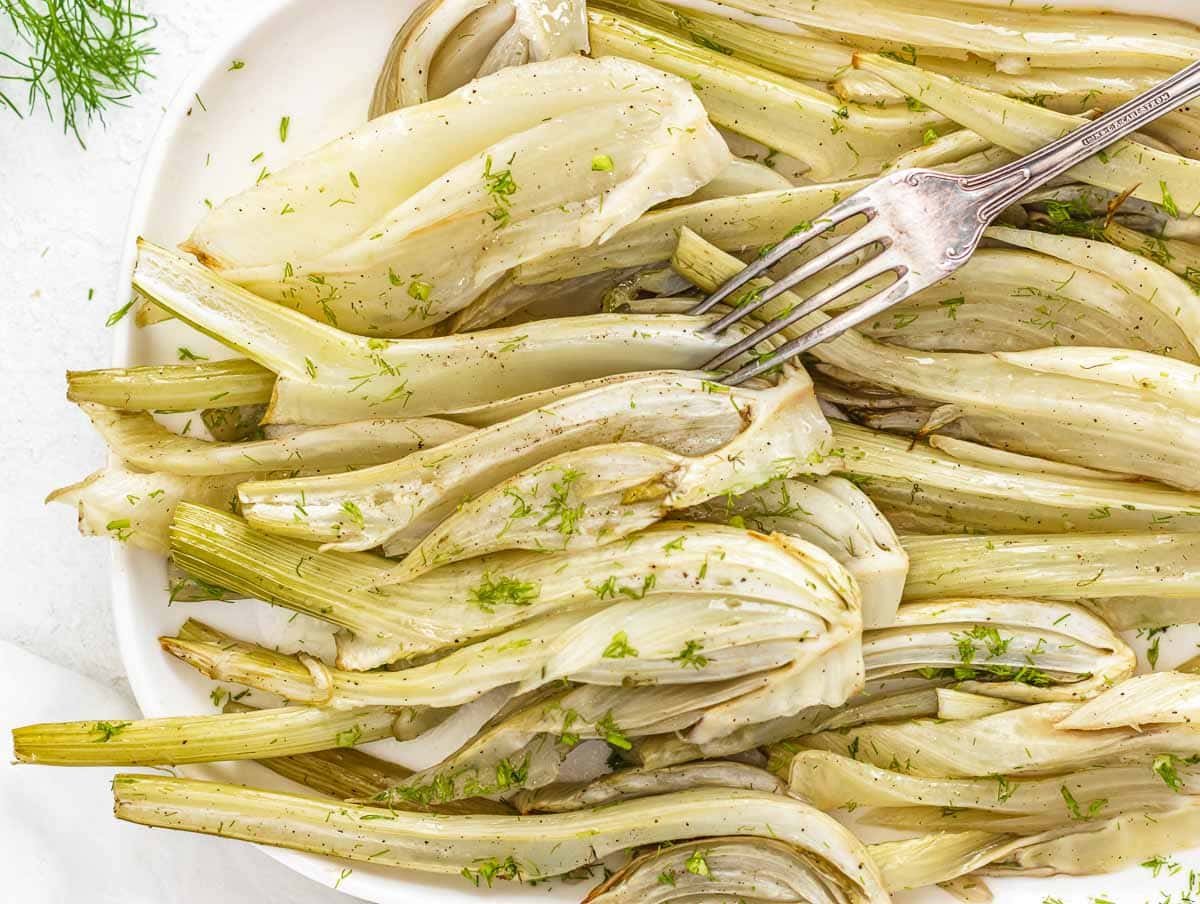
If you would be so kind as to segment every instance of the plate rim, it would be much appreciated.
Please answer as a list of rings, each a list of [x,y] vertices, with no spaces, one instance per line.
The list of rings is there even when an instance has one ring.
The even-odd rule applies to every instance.
[[[167,104],[155,130],[141,168],[124,229],[122,255],[116,282],[116,297],[122,298],[132,291],[132,277],[137,255],[137,246],[172,139],[186,120],[191,103],[199,88],[229,58],[231,50],[287,14],[296,0],[265,0],[246,26],[231,31],[204,53],[188,72]],[[136,703],[145,716],[144,695],[138,691],[149,678],[141,667],[142,657],[134,654],[134,646],[140,646],[134,618],[136,593],[129,561],[130,551],[120,544],[110,544],[110,604],[120,659]],[[321,862],[338,863],[337,859],[261,844],[253,844],[259,851],[278,863],[324,887],[329,888],[320,873]],[[125,328],[115,332],[111,355],[112,367],[134,367],[132,349],[135,326],[133,318],[128,318]],[[202,766],[178,767],[180,772],[205,774]],[[354,884],[348,882],[345,888],[334,889],[349,897]],[[110,465],[115,458],[110,452],[108,458]]]

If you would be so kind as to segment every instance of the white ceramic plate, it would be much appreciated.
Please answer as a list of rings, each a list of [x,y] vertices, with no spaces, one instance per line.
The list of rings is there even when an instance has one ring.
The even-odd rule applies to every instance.
[[[417,5],[414,0],[277,0],[265,4],[258,23],[216,50],[184,86],[167,111],[147,161],[130,220],[120,294],[127,291],[137,235],[170,245],[184,239],[205,211],[205,198],[215,204],[255,182],[263,168],[273,170],[364,121],[371,88],[391,37]],[[165,562],[158,556],[117,546],[113,556],[113,601],[121,651],[134,694],[146,716],[211,713],[211,682],[159,650],[156,637],[174,632],[189,614],[241,636],[279,641],[289,615],[262,604],[167,604]],[[398,904],[432,901],[453,902],[580,901],[588,884],[529,888],[502,883],[490,891],[477,891],[458,876],[442,878],[357,864],[351,865],[316,856],[264,847],[269,855],[318,881],[371,901]],[[998,902],[1038,902],[1050,894],[1071,902],[1090,901],[1093,895],[1120,902],[1159,897],[1148,890],[1149,872],[1139,868],[1120,875],[1070,880],[1010,880],[992,882]],[[138,331],[130,319],[118,339],[114,362],[117,366],[173,361],[181,344],[198,354],[229,357],[218,345],[173,322]],[[1200,20],[1193,0],[1055,0],[1055,8],[1109,8]],[[297,789],[260,766],[247,763],[188,769],[187,774],[261,786]],[[1166,667],[1191,653],[1200,631],[1177,629],[1164,644],[1159,667]],[[896,896],[902,902],[947,901],[946,895],[934,890]],[[286,144],[280,141],[280,119],[291,117]],[[1200,857],[1179,858],[1187,866],[1200,869]],[[1162,878],[1152,883],[1165,889],[1175,880]],[[244,68],[230,70],[233,59],[245,61]]]

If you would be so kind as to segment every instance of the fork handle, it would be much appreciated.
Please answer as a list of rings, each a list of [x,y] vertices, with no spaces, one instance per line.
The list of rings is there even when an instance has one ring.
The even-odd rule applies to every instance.
[[[991,196],[979,206],[979,218],[987,224],[1005,208],[1026,194],[1153,121],[1200,95],[1200,61],[1190,65],[1154,87],[1023,158],[984,174],[967,178],[963,184],[966,189]]]

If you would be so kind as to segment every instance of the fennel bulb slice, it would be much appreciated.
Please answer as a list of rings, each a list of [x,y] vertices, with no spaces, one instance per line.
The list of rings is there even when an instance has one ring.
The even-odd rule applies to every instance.
[[[583,0],[430,0],[417,9],[396,35],[375,85],[369,113],[372,119],[394,110],[438,98],[478,77],[500,69],[495,56],[512,57],[512,64],[552,59],[588,50],[585,10]]]
[[[382,116],[293,163],[214,209],[196,228],[184,247],[234,282],[259,295],[356,333],[398,337],[428,327],[466,306],[513,267],[556,250],[600,242],[657,203],[690,194],[727,167],[731,155],[686,81],[626,60],[566,57],[493,74],[440,99]]]
[[[917,63],[925,53],[965,60],[969,54],[994,62],[1001,72],[1024,72],[1031,68],[1056,67],[1082,69],[1098,66],[1146,67],[1170,74],[1200,56],[1200,34],[1194,26],[1158,18],[1069,11],[1052,9],[1011,9],[1004,5],[960,3],[955,0],[844,0],[836,5],[781,2],[777,0],[723,0],[723,5],[760,16],[765,25],[773,18],[805,28],[840,35],[842,42],[885,50]]]
[[[81,406],[111,450],[129,466],[144,471],[193,476],[210,476],[287,471],[338,470],[347,467],[361,467],[393,461],[410,453],[470,434],[473,429],[451,421],[427,418],[367,420],[291,431],[281,436],[241,442],[217,442],[171,432],[145,412],[128,412],[87,403]]]
[[[728,395],[730,404],[742,413],[744,426],[731,441],[696,456],[682,455],[645,442],[608,443],[566,452],[504,480],[462,505],[423,539],[389,575],[388,582],[401,582],[440,565],[503,549],[564,549],[615,542],[677,509],[683,509],[705,499],[744,492],[785,474],[824,469],[826,435],[810,382],[803,372],[789,367],[778,386],[744,393],[716,383],[703,384],[710,393]]]
[[[957,532],[1020,533],[1089,533],[1131,530],[1178,532],[1200,529],[1200,494],[1181,491],[1148,481],[1120,479],[1126,475],[1108,475],[1029,456],[1021,456],[936,435],[926,443],[842,421],[831,423],[839,462],[836,470],[853,478],[896,528],[904,532],[946,534]]]
[[[855,67],[883,78],[897,88],[1010,151],[1020,154],[1031,153],[1084,123],[1084,119],[970,87],[943,76],[873,54],[856,55]],[[1190,211],[1200,205],[1200,161],[1131,141],[1122,141],[1073,168],[1069,173],[1080,180],[1120,193],[1132,187],[1134,197],[1170,206],[1167,199],[1177,199],[1181,209]]]
[[[1024,352],[983,354],[913,351],[871,341],[858,332],[849,331],[813,349],[817,370],[841,382],[885,387],[903,395],[935,402],[978,438],[994,446],[1086,467],[1155,479],[1187,490],[1200,488],[1191,450],[1200,444],[1200,405],[1191,389],[1200,382],[1200,367],[1167,357],[1137,351],[1106,348],[1047,348]],[[740,261],[709,244],[686,227],[681,230],[673,267],[708,292],[743,268]],[[823,312],[815,312],[780,333],[789,339],[828,319]],[[768,319],[801,300],[787,291],[774,299],[762,316]],[[749,284],[749,289],[768,283],[762,279]]]
[[[140,824],[165,826],[339,856],[375,864],[457,875],[466,870],[473,876],[483,863],[511,863],[514,877],[532,879],[568,873],[619,850],[689,837],[738,835],[772,839],[794,846],[826,881],[835,882],[839,899],[855,904],[885,904],[889,900],[877,870],[862,844],[836,821],[801,801],[772,793],[738,789],[696,788],[574,813],[537,816],[429,816],[399,812],[376,822],[361,818],[388,814],[387,809],[179,778],[125,774],[113,780],[117,817]]]
[[[925,131],[946,123],[938,112],[843,104],[839,98],[756,65],[729,56],[635,19],[601,9],[590,9],[588,15],[592,52],[636,61],[689,79],[713,123],[794,157],[808,167],[807,174],[817,181],[876,174],[899,154],[921,145]]]
[[[505,398],[608,375],[645,369],[700,366],[730,340],[705,334],[701,328],[712,319],[675,315],[602,315],[569,317],[438,338],[384,340],[354,335],[258,297],[192,261],[143,240],[133,280],[161,307],[276,373],[266,423],[336,424],[349,420],[402,417],[475,408]]]
[[[891,525],[862,491],[844,478],[829,476],[775,480],[742,495],[723,494],[679,514],[690,519],[738,524],[768,533],[777,532],[799,537],[818,546],[842,563],[857,581],[863,598],[863,619],[865,629],[883,627],[893,623],[907,574],[908,559]],[[841,456],[841,447],[836,447],[831,455]],[[835,420],[831,425],[836,430],[842,425]]]
[[[559,454],[615,441],[649,443],[685,456],[700,456],[737,440],[760,407],[770,410],[785,402],[802,415],[783,426],[783,436],[789,441],[779,461],[767,447],[746,467],[776,473],[806,466],[795,461],[794,451],[806,448],[818,464],[828,441],[828,425],[813,402],[807,377],[797,370],[791,382],[773,389],[732,389],[690,375],[654,374],[578,392],[425,453],[339,477],[248,483],[241,488],[240,497],[246,519],[261,529],[328,544],[328,548],[362,550],[382,545],[393,555],[411,550],[467,497],[482,493],[509,477]],[[547,487],[549,507],[538,517],[566,539],[579,531],[578,501],[569,497],[570,486],[583,474],[579,471],[560,492],[552,486],[565,480],[561,475]],[[746,437],[752,449],[760,434],[752,430]],[[302,493],[305,516],[295,518]],[[728,480],[737,483],[736,469],[728,469]]]
[[[317,552],[311,544],[255,531],[235,517],[213,509],[185,504],[178,506],[171,528],[171,549],[176,563],[190,574],[221,587],[314,616],[344,629],[338,638],[338,665],[344,669],[364,670],[401,659],[448,651],[469,642],[492,637],[543,616],[603,602],[609,607],[645,600],[645,613],[618,608],[583,631],[560,631],[534,674],[582,674],[600,684],[614,680],[608,659],[657,681],[705,682],[710,658],[713,674],[726,670],[757,671],[778,664],[781,649],[751,650],[774,630],[790,644],[783,661],[808,661],[810,653],[853,637],[856,644],[861,626],[860,598],[852,577],[835,561],[813,545],[780,534],[769,536],[726,526],[682,523],[656,524],[621,543],[566,552],[502,552],[448,565],[401,584],[374,588],[389,562],[365,553]],[[630,625],[642,618],[661,635],[659,641],[626,632],[626,644],[612,645],[626,615]],[[696,633],[684,637],[690,622],[669,608],[690,606],[696,611]],[[746,641],[745,656],[737,656],[738,636]],[[717,655],[723,643],[734,651]],[[621,656],[604,655],[612,646]],[[667,544],[675,549],[663,559]]]

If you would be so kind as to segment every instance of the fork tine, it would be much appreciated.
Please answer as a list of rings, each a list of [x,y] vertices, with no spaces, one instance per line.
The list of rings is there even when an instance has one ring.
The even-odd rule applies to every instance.
[[[704,365],[704,369],[709,370],[719,367],[773,336],[793,323],[860,285],[889,271],[899,269],[904,270],[904,264],[885,252],[803,301],[785,315],[765,324],[742,339],[726,348]]]
[[[777,366],[797,356],[819,344],[835,337],[909,297],[916,291],[906,276],[902,276],[897,282],[858,305],[843,312],[779,347],[762,361],[752,362],[720,380],[723,384],[736,386]]]
[[[873,228],[868,225],[838,242],[766,288],[748,302],[737,306],[719,320],[705,328],[705,332],[717,336],[730,326],[757,310],[784,292],[844,259],[877,243],[886,243],[888,239],[883,227]]]
[[[874,206],[864,191],[857,193],[829,210],[812,224],[812,228],[781,240],[769,253],[744,269],[720,286],[715,291],[688,313],[695,315],[703,314],[723,301],[748,282],[760,275],[784,257],[799,249],[813,239],[836,227],[855,215],[863,214],[874,215]]]

